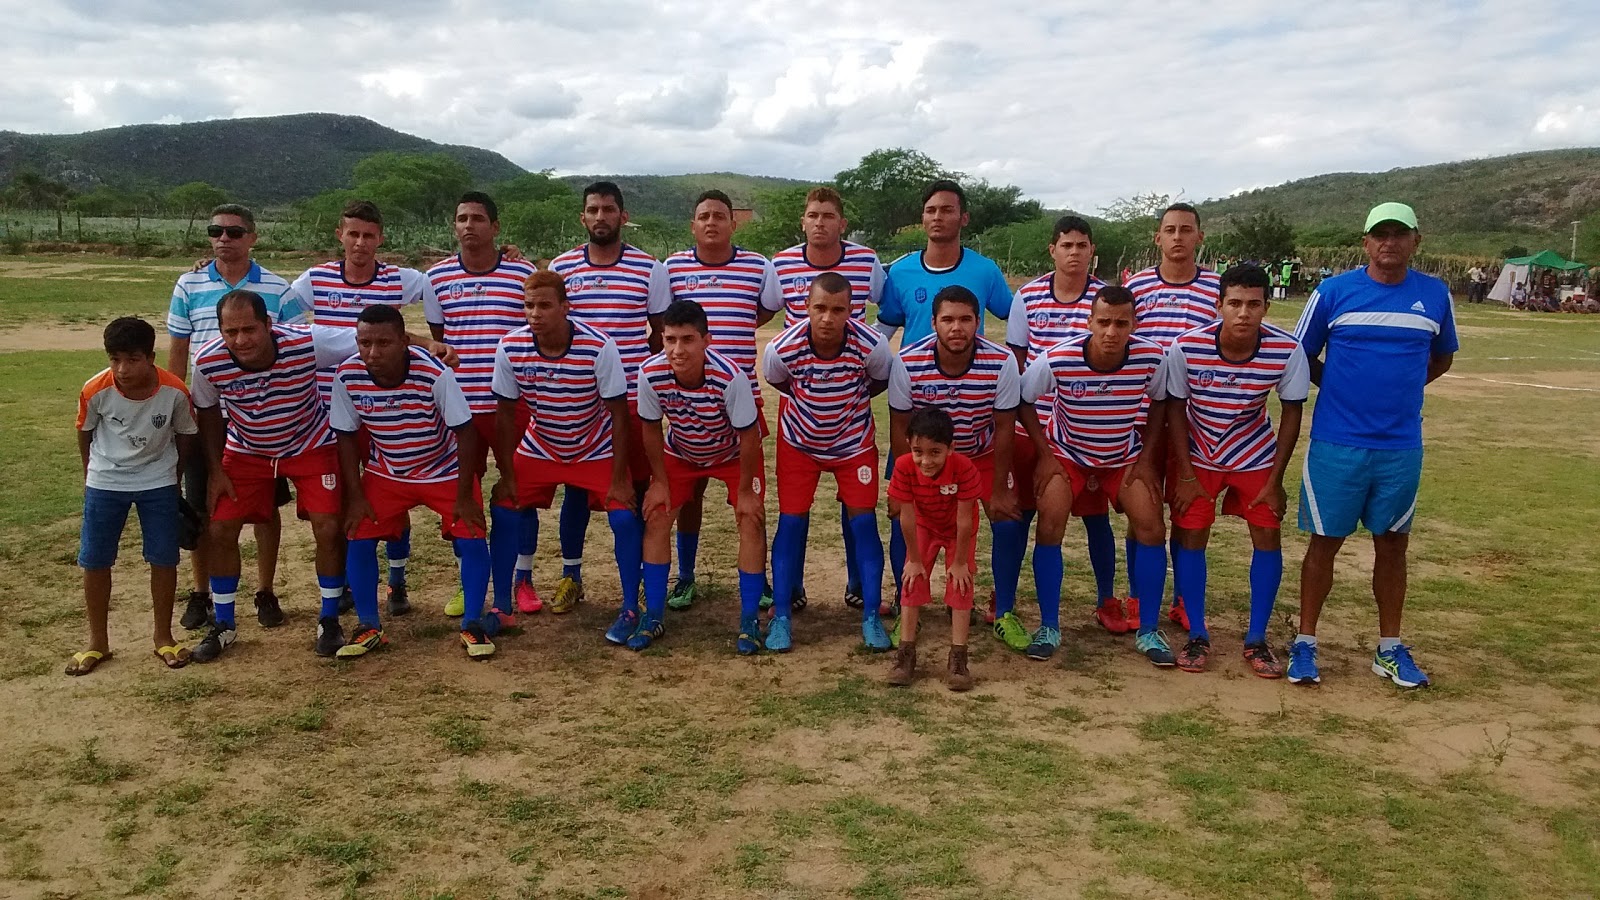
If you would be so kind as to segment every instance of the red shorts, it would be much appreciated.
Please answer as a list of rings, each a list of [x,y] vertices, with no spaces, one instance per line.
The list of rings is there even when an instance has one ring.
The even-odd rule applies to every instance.
[[[454,518],[458,484],[455,479],[439,482],[416,482],[402,481],[369,472],[362,477],[362,490],[377,519],[365,520],[358,525],[352,539],[398,539],[409,527],[409,510],[423,505],[441,516],[441,533],[444,538],[483,538],[483,530]],[[473,491],[481,508],[481,491],[475,480]]]
[[[276,508],[276,479],[283,476],[294,484],[298,512],[303,517],[314,515],[339,515],[342,507],[338,473],[339,461],[335,445],[330,444],[296,456],[277,459],[225,450],[221,467],[233,485],[236,500],[223,494],[212,517],[218,521],[239,520],[252,524],[271,521]]]
[[[573,463],[562,463],[540,460],[518,453],[512,463],[517,487],[516,508],[550,508],[556,488],[563,485],[586,490],[591,509],[625,508],[608,506],[606,499],[611,487],[613,463],[611,458]]]
[[[1281,521],[1266,504],[1247,506],[1269,482],[1270,468],[1241,472],[1224,472],[1199,468],[1193,469],[1201,487],[1214,498],[1211,502],[1199,501],[1192,503],[1184,513],[1172,515],[1172,527],[1196,530],[1206,528],[1213,524],[1217,516],[1215,498],[1222,498],[1222,513],[1244,519],[1249,524],[1267,528],[1281,528]],[[1178,479],[1175,473],[1169,475],[1167,497],[1169,504],[1175,496],[1175,489]]]
[[[742,481],[742,468],[738,459],[710,467],[699,466],[669,454],[665,454],[665,467],[668,480],[671,507],[675,509],[681,506],[694,496],[697,485],[703,479],[713,479],[721,481],[728,487],[728,505],[736,505],[737,493]],[[755,489],[756,495],[764,500],[765,490],[765,476],[763,472],[757,479]]]
[[[1132,468],[1131,464],[1117,467],[1105,468],[1084,467],[1061,456],[1056,457],[1067,476],[1074,499],[1073,508],[1078,509],[1083,498],[1091,498],[1094,504],[1121,511],[1118,501],[1118,495],[1126,475]]]
[[[959,611],[970,610],[973,606],[973,593],[971,589],[960,591],[949,577],[951,556],[955,551],[956,539],[954,535],[939,534],[930,529],[919,527],[917,533],[918,552],[924,569],[930,571],[940,551],[944,550],[946,578],[944,601],[947,608]],[[931,586],[929,577],[925,575],[903,586],[901,602],[906,606],[919,607],[931,604]],[[976,538],[973,547],[969,552],[966,562],[970,573],[975,571],[975,552]],[[974,533],[976,533],[976,511],[974,511]]]
[[[980,482],[980,500],[985,503],[992,501],[995,469],[995,455],[992,449],[981,456],[970,457],[970,460],[978,470]]]
[[[478,437],[478,445],[474,458],[470,460],[463,458],[461,463],[472,465],[476,474],[480,477],[486,473],[489,454],[493,448],[497,439],[497,413],[477,413],[472,415],[472,425]],[[518,437],[526,431],[530,414],[525,404],[518,404],[516,417]]]
[[[776,468],[780,515],[804,515],[810,512],[821,474],[825,471],[833,474],[836,480],[838,500],[849,508],[876,509],[879,491],[879,455],[875,446],[845,460],[829,461],[818,460],[789,444],[780,433],[778,440]]]
[[[1024,435],[1019,435],[1014,445],[1011,482],[1017,495],[1020,509],[1033,510],[1037,508],[1034,493],[1034,476],[1037,464],[1037,452],[1031,440]],[[1075,493],[1069,514],[1080,518],[1093,515],[1107,515],[1112,505],[1102,496],[1097,493]]]

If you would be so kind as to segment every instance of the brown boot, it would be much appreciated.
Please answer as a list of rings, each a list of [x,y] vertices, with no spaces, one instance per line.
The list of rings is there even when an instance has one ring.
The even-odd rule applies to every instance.
[[[974,679],[968,669],[968,650],[965,645],[951,647],[948,660],[947,685],[950,690],[956,692],[963,692],[971,690],[974,685]]]
[[[895,663],[888,676],[888,683],[893,686],[909,686],[913,681],[915,676],[916,660],[916,645],[914,641],[908,642],[902,641],[899,647]]]

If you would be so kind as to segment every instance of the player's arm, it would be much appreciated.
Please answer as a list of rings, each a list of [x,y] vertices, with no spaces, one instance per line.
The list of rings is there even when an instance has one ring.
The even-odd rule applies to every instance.
[[[1187,377],[1187,359],[1180,346],[1176,342],[1168,351],[1165,373],[1167,377],[1167,399],[1159,404],[1167,408],[1165,414],[1171,445],[1171,454],[1176,468],[1177,480],[1172,508],[1175,513],[1185,512],[1191,504],[1202,498],[1211,499],[1201,487],[1192,464],[1187,407],[1188,390]],[[1152,415],[1157,403],[1152,402]]]
[[[902,359],[897,356],[892,360],[889,379],[888,394],[888,404],[890,412],[890,458],[898,458],[909,450],[905,433],[910,415],[914,407],[910,377]]]
[[[1026,359],[1029,343],[1029,322],[1026,313],[1026,304],[1020,289],[1012,295],[1010,309],[1006,319],[1005,343],[1015,355],[1017,368],[1019,372],[1026,367]]]
[[[791,374],[778,352],[769,344],[762,354],[761,361],[762,376],[768,384],[786,396],[792,396],[792,381]]]
[[[902,572],[902,582],[908,585],[917,578],[926,576],[926,570],[922,562],[921,551],[917,535],[918,520],[914,496],[910,499],[901,500],[899,518],[900,528],[908,550]],[[896,472],[901,469],[897,465]]]
[[[906,435],[911,412],[890,408],[890,456],[897,459],[909,451],[909,444]]]
[[[647,519],[670,510],[670,489],[665,467],[665,435],[663,425],[663,415],[657,394],[650,382],[641,371],[638,376],[637,398],[638,412],[642,425],[643,451],[651,472],[650,482],[645,493],[641,514]]]
[[[345,531],[351,538],[364,520],[376,521],[376,514],[364,494],[361,476],[362,457],[358,434],[360,426],[359,418],[344,381],[335,376],[329,406],[330,426],[335,434],[340,467],[340,478],[344,486]]]
[[[878,308],[877,330],[883,335],[885,342],[891,340],[898,329],[905,325],[905,312],[895,284],[894,269],[892,264],[886,272]]]
[[[629,475],[629,412],[626,400],[627,391],[626,372],[615,344],[608,339],[595,360],[595,374],[598,391],[609,412],[612,431],[613,468],[611,488],[607,498],[610,504],[636,509],[636,500]]]
[[[765,260],[764,276],[757,313],[757,326],[764,325],[784,309],[785,303],[775,268],[770,260]]]
[[[868,379],[869,397],[875,397],[887,390],[895,358],[890,352],[888,339],[883,339],[878,342],[867,355],[865,362],[865,368]]]
[[[1293,333],[1306,359],[1310,383],[1320,387],[1324,368],[1322,357],[1329,334],[1329,308],[1333,302],[1320,288],[1311,294]]]
[[[169,340],[167,364],[166,369],[181,380],[187,380],[189,356],[190,352],[190,337],[186,335],[182,336],[171,334],[169,329]]]
[[[1050,367],[1047,355],[1041,355],[1028,368],[1023,376],[1020,391],[1020,404],[1017,411],[1018,417],[1035,448],[1037,459],[1034,490],[1036,497],[1042,492],[1049,481],[1064,474],[1039,420],[1035,403],[1042,397],[1053,394],[1056,390],[1054,373]]]
[[[1453,363],[1454,353],[1459,349],[1459,345],[1454,321],[1453,304],[1446,289],[1444,290],[1443,313],[1439,331],[1435,336],[1430,346],[1430,358],[1427,370],[1426,383],[1431,383],[1449,371]]]
[[[198,424],[195,418],[192,403],[186,390],[183,401],[175,407],[172,426],[174,430],[177,453],[177,475],[181,478],[186,467],[194,463],[198,442]]]
[[[94,431],[92,430],[78,430],[78,444],[81,458],[83,475],[86,477],[89,464],[92,443]]]
[[[206,499],[209,513],[214,513],[219,500],[225,494],[231,498],[236,497],[231,481],[223,470],[222,460],[226,439],[226,425],[220,406],[197,406],[196,412],[201,438],[201,447],[208,470],[208,495]]]
[[[168,355],[166,369],[181,380],[187,380],[187,376],[191,338],[193,328],[188,311],[188,295],[180,280],[171,297],[167,319],[167,329],[169,336]]]
[[[1249,505],[1253,506],[1264,503],[1281,519],[1287,512],[1287,495],[1283,485],[1289,464],[1297,446],[1304,415],[1304,403],[1308,397],[1310,384],[1307,361],[1300,350],[1296,349],[1291,355],[1277,386],[1281,407],[1273,465],[1263,489]]]
[[[492,491],[492,501],[508,501],[514,505],[517,494],[513,460],[518,443],[522,436],[518,428],[517,415],[521,402],[521,392],[503,343],[496,348],[495,366],[492,378],[492,390],[497,399],[494,453],[496,466],[500,477]]]
[[[440,324],[429,323],[429,327],[432,338],[436,342],[444,343],[446,342],[444,325]]]
[[[486,533],[487,528],[476,470],[465,461],[474,460],[479,456],[479,436],[473,424],[472,412],[461,389],[452,372],[446,369],[434,383],[432,391],[436,408],[444,422],[456,436],[458,469],[457,492],[454,514],[456,522],[465,521],[473,530],[474,534]]]
[[[989,512],[991,519],[1012,520],[1021,517],[1014,494],[1010,486],[1014,452],[1017,411],[1021,404],[1021,379],[1019,367],[1008,359],[1003,366],[996,386],[995,405],[995,433],[993,451],[994,473]],[[1008,320],[1008,329],[1012,323]]]
[[[949,577],[959,590],[969,593],[972,589],[973,574],[968,566],[967,561],[975,551],[976,529],[974,499],[964,499],[957,502],[957,529],[953,560],[949,566]]]
[[[1150,492],[1158,508],[1164,502],[1157,487],[1159,482],[1155,467],[1155,460],[1159,455],[1160,442],[1165,436],[1169,414],[1166,385],[1165,357],[1162,364],[1153,375],[1147,388],[1147,395],[1150,399],[1147,419],[1142,431],[1143,449],[1132,470],[1131,480],[1143,482]]]
[[[730,423],[738,430],[739,438],[741,479],[735,500],[737,516],[755,518],[765,524],[765,511],[762,496],[755,487],[765,477],[764,451],[759,427],[759,411],[756,407],[751,386],[742,372],[738,372],[725,388],[724,403]]]
[[[672,301],[669,274],[664,264],[659,261],[654,261],[648,283],[646,307],[649,330],[648,344],[652,354],[661,352],[663,348],[662,330],[664,312]]]

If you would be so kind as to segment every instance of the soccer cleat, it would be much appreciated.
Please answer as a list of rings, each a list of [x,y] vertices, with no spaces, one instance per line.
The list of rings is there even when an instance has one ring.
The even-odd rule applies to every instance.
[[[444,605],[444,614],[448,617],[459,617],[464,615],[464,591],[458,587],[457,593]]]
[[[1287,670],[1287,681],[1292,684],[1319,684],[1321,679],[1317,663],[1317,646],[1303,641],[1294,641],[1289,647],[1290,661]]]
[[[636,652],[645,650],[652,644],[654,640],[664,636],[665,631],[663,623],[657,619],[646,617],[640,620],[637,630],[625,641],[627,648]]]
[[[186,601],[184,611],[178,623],[184,628],[191,631],[198,630],[206,627],[210,621],[212,606],[211,598],[209,593],[200,591],[191,591]]]
[[[736,640],[736,650],[739,655],[753,655],[759,652],[762,646],[759,619],[755,617],[749,617],[741,621],[739,633]]]
[[[769,651],[778,652],[788,652],[792,646],[792,638],[790,617],[785,616],[775,616],[770,620],[765,640],[765,646]]]
[[[277,597],[271,590],[262,590],[255,593],[254,601],[258,622],[263,628],[275,628],[284,624],[285,618]]]
[[[1122,601],[1122,606],[1124,613],[1124,617],[1130,631],[1135,631],[1139,628],[1140,618],[1140,602],[1139,598],[1129,596]]]
[[[851,608],[858,609],[864,608],[864,599],[860,593],[859,587],[847,587],[843,598],[846,605]]]
[[[469,658],[474,659],[482,659],[492,656],[496,650],[495,646],[479,623],[469,623],[460,631],[460,640]]]
[[[897,648],[901,646],[901,626],[902,618],[897,618],[894,623],[893,627],[889,630],[889,636],[891,648]]]
[[[1387,678],[1399,687],[1406,688],[1414,688],[1430,685],[1429,677],[1415,664],[1408,646],[1398,645],[1388,651],[1379,651],[1375,654],[1371,670],[1379,676]]]
[[[764,587],[760,598],[758,602],[758,608],[763,611],[771,610],[775,602],[770,581]]]
[[[492,637],[505,629],[515,627],[517,623],[515,615],[504,612],[496,608],[491,608],[485,612],[480,621],[487,634]]]
[[[570,577],[563,577],[558,583],[553,597],[549,604],[550,611],[554,614],[564,614],[572,611],[584,598],[583,583]]]
[[[1061,636],[1058,628],[1046,626],[1041,626],[1033,634],[1024,651],[1028,658],[1040,661],[1048,660],[1053,657],[1061,642]]]
[[[397,586],[389,586],[387,596],[388,615],[395,617],[406,615],[412,611],[412,606],[409,600],[407,588],[404,584]]]
[[[1284,673],[1283,667],[1276,659],[1267,643],[1263,643],[1247,645],[1243,648],[1243,658],[1254,674],[1264,679],[1275,679],[1283,677]]]
[[[693,605],[697,598],[696,584],[693,580],[686,582],[680,581],[676,582],[668,594],[666,604],[668,608],[678,611],[687,610]],[[770,597],[768,593],[763,594],[764,599]]]
[[[535,614],[543,608],[543,602],[530,579],[517,579],[514,589],[514,601],[516,610],[523,614]]]
[[[1210,641],[1202,638],[1189,640],[1178,655],[1176,662],[1177,667],[1186,672],[1199,673],[1205,670],[1211,651]]]
[[[1122,635],[1133,629],[1129,621],[1124,615],[1122,601],[1114,596],[1100,600],[1096,607],[1095,617],[1099,624],[1108,632],[1115,635]]]
[[[993,626],[993,634],[1011,650],[1022,652],[1028,648],[1030,641],[1030,636],[1015,613],[1009,611],[997,618]]]
[[[358,625],[355,635],[343,646],[337,652],[337,657],[342,659],[359,657],[387,646],[388,642],[383,630],[375,626],[363,623]]]
[[[804,610],[808,604],[808,599],[803,586],[797,589],[791,599],[791,608],[792,612],[798,612]]]
[[[340,615],[351,613],[355,607],[353,596],[348,586],[346,586],[340,598],[338,606],[338,611]]]
[[[874,652],[884,652],[892,648],[889,634],[883,625],[880,617],[874,616],[863,617],[862,624],[862,634],[865,645]]]
[[[335,657],[345,641],[339,618],[335,616],[328,616],[319,619],[316,634],[315,651],[318,656],[329,658]]]
[[[615,621],[605,633],[605,639],[609,642],[619,645],[625,645],[639,626],[639,614],[637,610],[624,608],[619,613]]]
[[[901,590],[897,589],[892,600],[881,600],[878,613],[880,618],[893,618],[899,616],[901,608]]]
[[[1179,626],[1183,631],[1187,632],[1191,630],[1190,621],[1187,610],[1182,598],[1175,595],[1171,606],[1168,612],[1168,619]]]
[[[1136,649],[1146,657],[1154,666],[1164,668],[1174,666],[1177,662],[1176,658],[1159,629],[1139,634],[1136,641]]]
[[[213,623],[205,637],[194,647],[191,657],[193,661],[203,663],[214,661],[220,657],[226,649],[237,641],[237,629],[218,623]]]

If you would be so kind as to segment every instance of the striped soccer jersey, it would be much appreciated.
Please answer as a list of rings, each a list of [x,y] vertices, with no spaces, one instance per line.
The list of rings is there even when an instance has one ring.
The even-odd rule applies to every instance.
[[[1087,360],[1086,347],[1091,335],[1084,332],[1054,346],[1030,364],[1022,380],[1022,402],[1034,402],[1042,398],[1052,400],[1051,421],[1046,433],[1056,454],[1086,468],[1112,468],[1129,464],[1138,457],[1143,442],[1138,430],[1144,399],[1159,400],[1166,398],[1164,352],[1159,345],[1135,336],[1131,338],[1122,365],[1111,371],[1097,371]]]
[[[526,326],[508,333],[498,346],[493,386],[496,397],[526,404],[531,418],[516,452],[536,460],[573,463],[612,458],[612,422],[606,401],[626,398],[626,378],[616,346],[610,338],[585,324],[569,320],[571,339],[567,350],[558,357],[545,356],[539,349],[533,332]]]
[[[367,282],[355,285],[345,279],[342,260],[335,260],[310,268],[299,276],[291,286],[291,292],[302,306],[311,310],[316,325],[355,329],[360,312],[368,305],[381,304],[398,308],[418,302],[424,303],[426,321],[433,325],[442,325],[436,298],[426,276],[415,270],[378,261],[373,277]],[[332,370],[318,373],[318,384],[324,404],[329,401],[332,389]]]
[[[697,466],[710,468],[739,459],[739,432],[755,425],[758,414],[748,380],[738,365],[723,354],[707,350],[704,375],[699,385],[691,387],[678,382],[664,354],[653,355],[640,368],[638,383],[638,415],[645,421],[666,421],[665,452]]]
[[[427,269],[426,276],[437,301],[445,342],[456,351],[459,361],[454,377],[473,414],[493,414],[497,407],[492,388],[495,355],[500,339],[508,333],[526,324],[524,309],[524,283],[537,268],[528,262],[499,259],[495,267],[484,273],[469,272],[456,254]]]
[[[1268,324],[1261,325],[1258,349],[1250,358],[1238,362],[1223,357],[1219,342],[1221,321],[1186,332],[1175,340],[1167,353],[1167,395],[1186,399],[1189,442],[1192,466],[1219,471],[1252,471],[1272,467],[1276,450],[1276,440],[1266,406],[1268,393],[1276,389],[1283,402],[1304,402],[1309,395],[1309,368],[1297,342],[1291,334]]]
[[[831,271],[842,275],[849,281],[852,291],[851,318],[864,319],[868,305],[877,303],[881,293],[885,273],[874,249],[848,241],[842,241],[843,252],[839,261],[831,266],[815,266],[808,257],[808,246],[803,243],[779,252],[772,257],[772,263],[777,275],[785,303],[784,327],[792,326],[807,317],[806,305],[811,283],[820,274]]]
[[[757,355],[755,335],[759,310],[782,311],[783,302],[772,263],[759,254],[735,246],[732,258],[722,265],[703,263],[694,248],[675,253],[664,261],[672,299],[697,301],[705,309],[713,348],[738,364],[752,382],[752,389],[757,391],[755,368]]]
[[[662,314],[671,300],[665,268],[650,255],[624,243],[619,261],[610,265],[597,265],[589,261],[588,245],[584,244],[559,255],[550,262],[549,269],[563,277],[570,305],[570,316],[610,336],[616,344],[627,374],[630,402],[637,397],[636,379],[639,367],[651,354],[649,343],[650,317]]]
[[[1216,272],[1200,267],[1194,280],[1183,284],[1172,284],[1163,280],[1157,267],[1149,267],[1133,275],[1126,285],[1135,298],[1135,323],[1138,336],[1166,348],[1183,332],[1217,320],[1217,305],[1220,294],[1220,277]]]
[[[924,475],[909,453],[903,454],[895,463],[888,487],[888,497],[902,504],[913,503],[920,540],[923,529],[952,544],[947,553],[953,554],[958,522],[958,504],[962,501],[978,501],[982,494],[982,481],[979,471],[969,458],[958,451],[949,454],[941,472],[931,479]]]
[[[278,459],[292,457],[332,443],[334,438],[329,426],[327,408],[317,388],[318,371],[329,370],[356,354],[355,329],[315,326],[273,325],[270,330],[275,347],[275,360],[264,370],[248,370],[237,362],[220,337],[203,346],[195,361],[192,397],[197,410],[221,406],[227,419],[227,449],[233,452]]]
[[[358,355],[336,366],[330,419],[332,429],[352,435],[364,427],[371,440],[371,451],[365,463],[366,472],[396,480],[427,484],[457,479],[459,470],[459,457],[454,429],[470,422],[472,413],[451,371],[425,349],[409,346],[407,374],[398,386],[386,387],[377,384]]]
[[[959,373],[947,373],[940,368],[937,356],[937,334],[902,349],[892,365],[888,391],[891,411],[904,412],[927,406],[938,407],[950,415],[955,425],[954,450],[969,457],[983,456],[993,450],[996,411],[1015,411],[1019,404],[1020,380],[1014,354],[1009,350],[981,336],[975,336],[966,370]]]
[[[1009,346],[1026,350],[1025,358],[1029,364],[1049,348],[1073,335],[1087,330],[1094,298],[1105,283],[1090,274],[1084,291],[1074,302],[1063,304],[1056,299],[1054,293],[1055,272],[1051,272],[1033,279],[1018,289],[1013,298],[1012,312],[1006,321],[1006,339]],[[1051,404],[1047,397],[1035,405],[1041,425],[1048,426]],[[1025,433],[1019,421],[1018,434]]]
[[[888,380],[892,363],[887,343],[880,333],[859,320],[847,319],[842,349],[833,357],[823,358],[812,349],[810,322],[804,321],[781,332],[768,344],[762,360],[764,377],[772,384],[790,383],[790,392],[780,408],[779,431],[788,443],[816,459],[836,461],[848,459],[875,446],[875,428],[871,403],[870,382]]]

